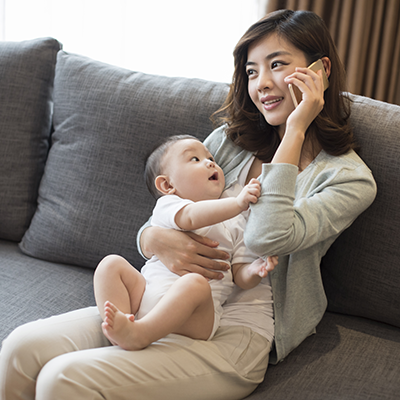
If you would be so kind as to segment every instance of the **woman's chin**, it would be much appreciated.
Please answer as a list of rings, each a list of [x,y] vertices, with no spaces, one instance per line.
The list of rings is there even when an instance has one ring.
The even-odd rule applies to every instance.
[[[286,124],[286,118],[273,118],[269,116],[264,115],[264,119],[265,119],[267,123],[275,128],[279,131],[283,130],[284,131]]]

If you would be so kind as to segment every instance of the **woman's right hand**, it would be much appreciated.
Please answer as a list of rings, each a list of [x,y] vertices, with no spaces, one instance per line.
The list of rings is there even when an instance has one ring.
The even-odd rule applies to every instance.
[[[306,132],[309,126],[323,109],[324,105],[324,87],[322,73],[320,70],[316,72],[308,68],[300,68],[298,67],[294,73],[285,78],[285,83],[296,85],[301,92],[303,99],[295,110],[288,117],[286,124],[287,131],[290,126],[296,131]]]
[[[143,254],[148,258],[155,254],[164,265],[174,273],[181,276],[193,272],[198,273],[209,279],[222,279],[223,275],[220,271],[226,271],[230,267],[224,262],[216,261],[228,259],[229,255],[223,251],[217,249],[218,243],[205,237],[200,236],[192,232],[186,232],[158,227],[148,227],[141,233],[140,243]]]

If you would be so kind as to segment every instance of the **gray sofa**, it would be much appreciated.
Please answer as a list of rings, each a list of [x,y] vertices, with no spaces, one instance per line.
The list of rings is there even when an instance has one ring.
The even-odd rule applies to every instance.
[[[0,341],[17,326],[26,322],[94,304],[92,277],[94,269],[101,258],[110,253],[120,253],[139,269],[143,263],[135,242],[137,231],[150,215],[154,203],[143,182],[143,158],[154,142],[164,135],[189,133],[204,139],[213,129],[209,117],[222,103],[228,89],[228,85],[195,79],[171,78],[130,71],[64,52],[57,40],[47,38],[17,43],[0,41]],[[248,399],[305,399],[309,400],[350,399],[399,399],[400,392],[400,107],[353,95],[352,122],[363,158],[374,174],[379,189],[376,200],[335,243],[323,259],[321,271],[329,303],[328,310],[317,328],[317,334],[308,338],[282,362],[269,368],[264,381]]]

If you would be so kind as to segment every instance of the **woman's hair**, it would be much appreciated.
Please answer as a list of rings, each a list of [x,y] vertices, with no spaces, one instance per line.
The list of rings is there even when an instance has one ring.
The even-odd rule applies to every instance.
[[[193,139],[194,140],[200,140],[194,136],[188,135],[176,135],[174,136],[167,137],[159,141],[147,155],[145,159],[145,163],[144,178],[148,189],[152,196],[157,199],[162,195],[157,189],[155,185],[155,181],[156,177],[163,174],[163,167],[164,169],[163,160],[165,155],[172,145],[181,140]]]
[[[340,60],[330,34],[323,20],[313,12],[304,11],[280,10],[269,14],[251,26],[239,41],[234,50],[234,71],[233,80],[226,100],[223,106],[214,114],[212,119],[216,121],[215,116],[220,116],[219,120],[227,124],[226,134],[234,143],[247,150],[257,153],[257,157],[266,162],[270,162],[280,142],[280,138],[277,129],[268,124],[251,99],[248,92],[248,78],[245,67],[247,60],[249,47],[257,41],[271,34],[276,34],[303,52],[309,64],[323,57],[328,57],[331,62],[330,85],[324,95],[325,104],[323,109],[310,126],[307,132],[307,138],[312,140],[313,144],[316,140],[325,151],[332,155],[340,155],[345,153],[355,146],[351,128],[348,119],[350,115],[350,99],[345,95],[346,78],[344,68]]]

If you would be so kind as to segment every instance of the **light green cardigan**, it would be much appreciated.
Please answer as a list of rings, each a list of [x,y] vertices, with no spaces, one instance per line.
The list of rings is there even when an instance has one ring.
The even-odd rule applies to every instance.
[[[300,175],[297,167],[289,164],[264,164],[260,180],[262,187],[262,194],[257,203],[251,206],[251,211],[244,235],[246,246],[260,256],[279,255],[279,264],[270,275],[274,301],[275,335],[275,344],[270,361],[275,362],[283,359],[307,337],[314,332],[326,309],[327,304],[320,273],[320,261],[336,238],[373,202],[376,194],[376,185],[370,170],[354,151],[338,157],[332,156],[322,151]],[[235,181],[252,154],[241,149],[226,138],[224,126],[214,131],[204,142],[225,174],[227,187]]]
[[[246,246],[260,256],[279,255],[279,264],[270,275],[274,301],[275,337],[274,347],[271,353],[270,362],[275,363],[282,360],[308,336],[314,332],[326,309],[327,304],[320,273],[320,263],[321,259],[335,239],[373,202],[376,194],[376,185],[370,170],[354,151],[338,157],[328,155],[324,150],[312,162],[300,175],[297,167],[289,164],[264,164],[260,180],[262,187],[262,194],[255,205],[251,205],[251,211],[244,235]],[[226,137],[223,125],[214,131],[204,142],[224,172],[227,188],[233,183],[253,154],[238,147]],[[138,238],[146,224],[139,233]]]

